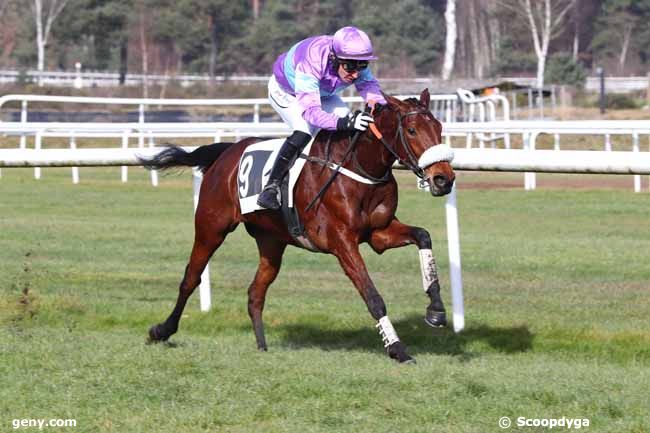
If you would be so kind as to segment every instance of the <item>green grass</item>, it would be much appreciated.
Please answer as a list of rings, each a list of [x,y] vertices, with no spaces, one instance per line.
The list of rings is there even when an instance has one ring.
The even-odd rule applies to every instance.
[[[145,345],[147,327],[164,319],[172,309],[193,238],[190,173],[161,178],[161,187],[152,188],[144,171],[131,168],[128,184],[119,182],[119,169],[81,169],[81,185],[71,185],[69,169],[43,169],[43,179],[35,182],[29,169],[4,170],[0,189],[0,432],[12,431],[12,419],[43,418],[77,419],[77,428],[50,431],[107,432],[499,432],[498,418],[590,418],[589,432],[650,432],[650,333],[648,329],[650,270],[647,193],[635,194],[629,190],[463,189],[463,182],[475,175],[460,174],[458,195],[467,329],[458,336],[448,329],[430,330],[422,321],[427,299],[422,293],[416,247],[391,250],[379,257],[364,245],[363,254],[399,334],[419,364],[401,367],[387,358],[365,306],[333,257],[288,248],[280,275],[269,292],[265,314],[269,352],[258,354],[246,309],[246,289],[257,267],[256,245],[240,226],[211,260],[214,310],[200,314],[197,296],[191,299],[171,345]],[[399,174],[402,190],[398,215],[406,223],[423,226],[431,232],[443,283],[443,299],[450,305],[443,201],[414,190],[412,176]],[[513,428],[509,431],[548,431],[542,428]]]

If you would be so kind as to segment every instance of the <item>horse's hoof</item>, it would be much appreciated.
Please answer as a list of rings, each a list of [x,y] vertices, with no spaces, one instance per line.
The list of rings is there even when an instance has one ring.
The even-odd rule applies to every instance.
[[[446,311],[439,311],[427,310],[424,319],[426,324],[432,327],[437,328],[443,327],[447,326]]]
[[[267,352],[268,350],[266,346],[258,346],[258,351],[263,352]]]
[[[401,364],[407,365],[411,364],[415,365],[417,363],[415,358],[411,357],[411,356],[404,352],[401,354],[399,354],[395,356],[389,355],[390,357],[396,361]]]
[[[388,354],[390,358],[395,360],[401,364],[415,364],[416,362],[414,358],[407,354],[405,345],[401,341],[397,341],[388,348]]]
[[[149,338],[148,342],[151,343],[155,343],[168,340],[168,336],[164,336],[160,325],[153,325],[149,330]]]

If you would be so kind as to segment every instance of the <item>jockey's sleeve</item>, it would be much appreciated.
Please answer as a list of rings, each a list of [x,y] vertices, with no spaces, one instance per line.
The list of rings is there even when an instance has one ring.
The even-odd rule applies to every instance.
[[[372,74],[369,68],[365,68],[360,74],[359,77],[355,82],[355,86],[360,95],[361,95],[366,103],[372,100],[380,104],[385,104],[387,103],[382,94],[380,86],[378,82]]]
[[[336,130],[338,116],[332,113],[328,113],[322,110],[321,102],[319,81],[320,81],[319,72],[306,62],[302,62],[296,65],[295,80],[295,92],[298,103],[302,110],[302,116],[308,123],[322,129],[332,130]]]
[[[300,105],[304,110],[302,114],[303,118],[310,124],[322,129],[331,130],[336,130],[338,116],[332,113],[328,113],[322,110],[320,98],[320,93],[297,93],[297,99]]]

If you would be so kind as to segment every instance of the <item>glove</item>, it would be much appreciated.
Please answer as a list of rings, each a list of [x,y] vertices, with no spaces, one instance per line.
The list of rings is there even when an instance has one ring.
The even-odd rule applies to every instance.
[[[337,122],[337,131],[365,131],[368,127],[370,123],[374,121],[373,117],[369,114],[358,110],[350,113],[345,117],[339,118]]]

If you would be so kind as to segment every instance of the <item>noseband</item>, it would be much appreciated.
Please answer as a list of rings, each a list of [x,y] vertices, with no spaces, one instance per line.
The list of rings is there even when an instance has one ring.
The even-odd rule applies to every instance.
[[[425,174],[421,165],[425,162],[424,167],[439,161],[451,161],[453,158],[453,151],[446,146],[444,150],[431,152],[434,148],[440,148],[440,145],[431,147],[422,154],[419,161],[415,155],[404,134],[402,122],[404,118],[413,115],[432,115],[428,110],[415,110],[403,114],[397,111],[398,125],[393,141],[401,144],[407,156],[406,160],[400,157],[394,148],[372,124],[370,128],[375,136],[392,156],[401,164],[405,166],[413,172],[420,179],[419,184],[424,185],[429,182],[425,178]],[[309,210],[323,194],[335,179],[346,160],[352,153],[352,161],[356,170],[364,177],[374,183],[378,184],[388,182],[392,172],[392,167],[388,167],[386,173],[380,178],[376,178],[363,169],[357,158],[356,145],[360,136],[360,131],[357,131],[352,139],[350,137],[350,143],[348,148],[339,164],[335,166],[334,172],[330,178],[306,207],[305,211]],[[328,166],[329,156],[327,161],[317,158],[303,155],[303,157],[309,161]],[[383,107],[392,111],[387,105]],[[328,150],[330,142],[328,139],[327,148]]]
[[[419,178],[423,180],[425,176],[424,170],[420,165],[418,158],[417,158],[404,133],[403,121],[406,117],[414,115],[431,115],[429,111],[425,110],[415,110],[403,114],[398,111],[396,112],[398,119],[398,124],[393,142],[402,147],[407,159],[403,159],[397,152],[395,146],[390,144],[381,134],[376,137],[393,157],[401,164],[409,169]],[[453,158],[453,154],[449,155],[442,155],[436,160],[443,161],[449,161]],[[384,179],[388,177],[390,173],[390,168],[387,173],[381,178]],[[391,111],[390,107],[384,106]],[[425,153],[430,150],[429,148]],[[432,163],[437,161],[432,161]]]

